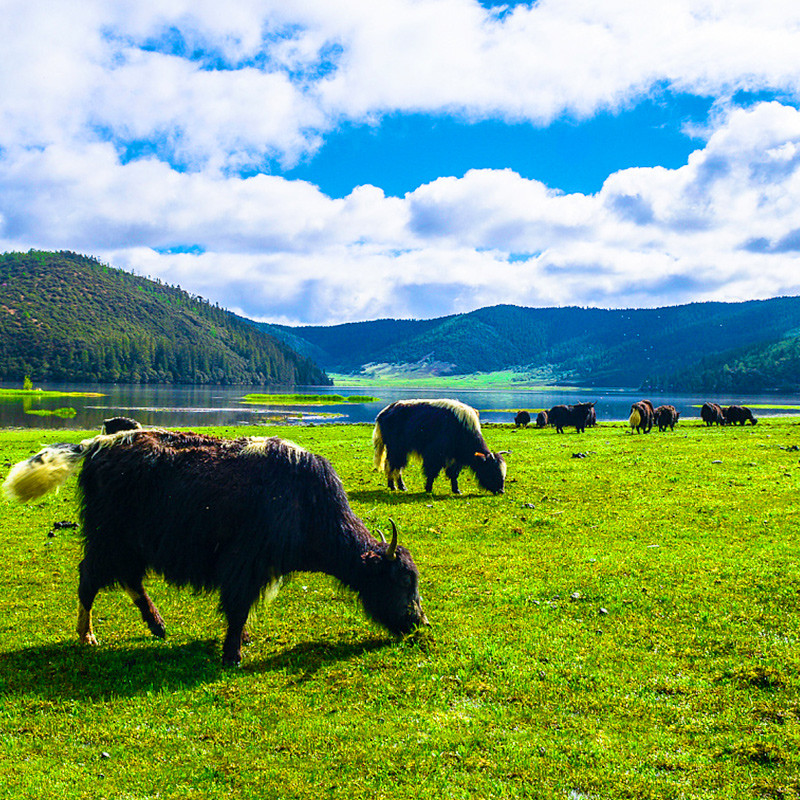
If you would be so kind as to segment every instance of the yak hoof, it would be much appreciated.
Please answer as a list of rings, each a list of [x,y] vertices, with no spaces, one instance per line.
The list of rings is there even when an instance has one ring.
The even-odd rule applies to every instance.
[[[149,628],[153,636],[163,639],[166,638],[166,628],[162,625],[150,624]]]
[[[84,645],[94,646],[98,645],[97,639],[93,633],[86,633],[80,637],[80,643]]]

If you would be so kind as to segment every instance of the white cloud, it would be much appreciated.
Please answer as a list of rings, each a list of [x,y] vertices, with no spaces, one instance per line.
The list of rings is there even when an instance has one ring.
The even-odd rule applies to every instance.
[[[291,164],[320,145],[320,137],[344,120],[365,121],[392,112],[460,113],[473,118],[507,118],[546,124],[565,114],[583,118],[605,108],[619,109],[660,88],[726,97],[741,89],[772,89],[797,97],[800,80],[800,8],[782,1],[696,0],[606,0],[542,0],[529,7],[522,4],[501,19],[471,0],[308,0],[291,4],[278,0],[244,0],[228,6],[206,0],[127,0],[116,3],[88,0],[79,4],[6,0],[0,27],[4,43],[0,53],[0,79],[4,88],[0,120],[0,147],[19,147],[108,139],[121,147],[155,139],[162,155],[192,170],[259,167],[267,157]]]
[[[798,98],[800,9],[781,2],[613,0],[542,0],[498,18],[471,0],[245,0],[229,6],[202,0],[58,3],[7,0],[0,23],[0,83],[0,248],[76,249],[173,283],[252,316],[298,322],[329,322],[385,316],[430,316],[497,303],[625,306],[800,293],[800,111],[778,102],[735,111],[726,99],[741,89],[771,89]],[[563,194],[508,170],[473,170],[461,178],[440,178],[399,199],[364,185],[344,199],[332,199],[310,184],[258,172],[268,157],[291,163],[317,146],[326,132],[344,120],[376,119],[387,112],[416,110],[543,122],[632,104],[656,86],[717,96],[717,115],[709,122],[708,141],[680,169],[638,168],[612,174],[597,195]]]

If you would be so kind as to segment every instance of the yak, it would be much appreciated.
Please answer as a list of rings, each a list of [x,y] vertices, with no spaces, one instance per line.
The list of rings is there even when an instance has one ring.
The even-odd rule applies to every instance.
[[[673,405],[661,405],[655,409],[654,416],[654,423],[657,425],[660,432],[664,432],[668,427],[673,430],[678,421],[680,414]]]
[[[750,408],[736,405],[732,405],[723,409],[723,415],[727,424],[738,424],[743,425],[748,421],[753,425],[757,424],[757,419],[754,417]]]
[[[564,433],[564,427],[570,426],[574,426],[578,433],[584,432],[587,426],[596,422],[596,416],[594,411],[595,402],[586,402],[573,405],[557,405],[551,408],[547,413],[547,419],[550,424],[555,426],[557,433]]]
[[[538,413],[536,419],[536,426],[539,428],[543,428],[547,427],[549,423],[548,418],[548,411],[543,410]]]
[[[134,419],[120,416],[104,420],[102,428],[102,433],[108,435],[120,432],[119,431],[140,429],[142,427],[140,423]]]
[[[425,492],[432,493],[435,479],[443,469],[450,480],[452,493],[460,494],[458,478],[462,469],[466,466],[473,471],[479,485],[486,490],[496,494],[503,494],[507,467],[502,455],[507,451],[491,452],[482,435],[478,413],[474,408],[453,399],[432,400],[401,400],[390,404],[378,414],[372,436],[375,468],[384,472],[390,489],[407,490],[401,474],[412,454],[420,458],[426,481]]]
[[[643,400],[632,403],[629,419],[629,424],[632,430],[644,433],[649,433],[653,426],[654,422],[654,410],[652,404],[649,400]]]
[[[701,418],[707,427],[713,425],[725,425],[725,418],[721,408],[717,403],[705,402],[701,408]]]
[[[522,427],[526,427],[531,421],[531,416],[529,412],[525,410],[521,410],[516,415],[514,420],[516,428]]]
[[[79,609],[77,630],[81,643],[96,644],[90,611],[99,589],[118,584],[128,593],[153,635],[164,638],[167,628],[142,584],[148,570],[161,575],[170,583],[219,594],[219,607],[228,622],[221,655],[225,664],[238,666],[248,613],[261,597],[274,596],[283,577],[297,571],[326,572],[358,594],[366,614],[397,636],[427,623],[418,589],[419,574],[409,551],[398,544],[394,522],[391,544],[375,539],[352,511],[340,479],[327,460],[279,438],[252,437],[227,440],[195,433],[137,429],[88,439],[78,444],[53,444],[12,468],[3,486],[7,497],[20,501],[35,499],[62,484],[73,470],[82,465],[78,478],[84,554],[79,566]]]

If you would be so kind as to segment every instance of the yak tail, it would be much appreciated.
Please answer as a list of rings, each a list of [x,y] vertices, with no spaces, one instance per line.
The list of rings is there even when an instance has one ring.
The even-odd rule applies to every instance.
[[[629,423],[632,429],[633,428],[639,427],[642,421],[641,416],[638,410],[634,409],[631,413],[629,420]]]
[[[85,444],[60,443],[48,446],[29,458],[13,466],[3,484],[3,491],[7,499],[25,503],[38,498],[60,487],[82,461],[89,449]]]
[[[372,435],[372,439],[374,450],[374,466],[376,470],[383,471],[385,466],[386,456],[386,450],[379,423],[376,423]]]

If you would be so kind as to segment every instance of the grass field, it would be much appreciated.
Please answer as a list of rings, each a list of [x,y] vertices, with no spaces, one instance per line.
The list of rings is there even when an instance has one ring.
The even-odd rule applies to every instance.
[[[407,470],[408,494],[390,494],[373,470],[369,425],[340,425],[266,429],[329,457],[343,479],[354,508],[373,530],[393,517],[420,570],[422,598],[433,628],[403,641],[394,641],[366,619],[351,596],[324,575],[298,574],[252,620],[253,639],[238,671],[220,667],[222,626],[214,600],[150,580],[148,586],[169,627],[166,641],[152,639],[124,593],[105,590],[94,604],[99,648],[80,647],[74,630],[80,535],[55,523],[76,521],[73,477],[60,493],[23,507],[0,500],[5,553],[0,592],[0,798],[475,798],[800,798],[800,426],[797,418],[780,418],[733,430],[681,423],[674,433],[631,435],[622,424],[604,424],[581,434],[485,425],[484,434],[493,449],[511,449],[506,495],[486,496],[465,473],[460,497],[451,496],[444,476],[427,496],[417,467]],[[45,443],[85,438],[86,432],[0,431],[2,473]],[[265,429],[216,429],[223,436],[265,433]]]

